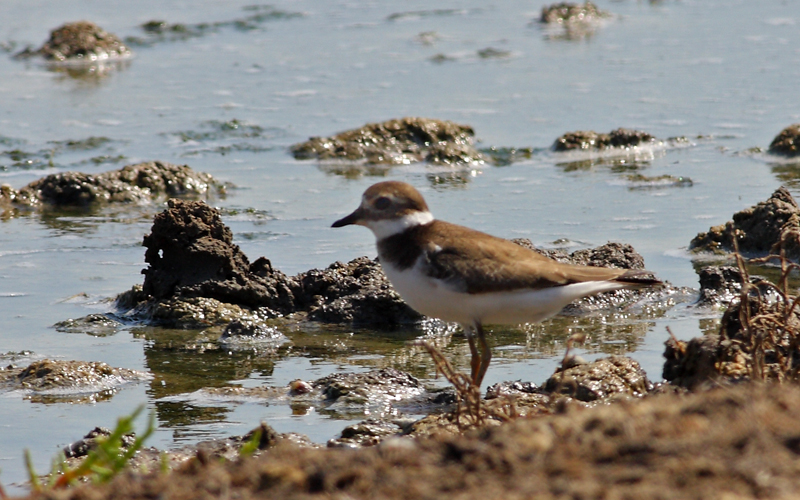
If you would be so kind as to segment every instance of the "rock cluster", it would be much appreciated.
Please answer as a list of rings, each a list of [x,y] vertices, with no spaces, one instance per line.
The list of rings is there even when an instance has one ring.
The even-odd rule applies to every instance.
[[[774,138],[769,147],[768,152],[774,154],[789,157],[795,157],[800,155],[800,123],[796,124],[793,124],[785,128]]]
[[[485,161],[484,157],[474,146],[474,132],[472,128],[449,121],[414,117],[408,117],[377,123],[372,123],[328,137],[312,137],[308,141],[292,146],[291,151],[296,159],[340,160],[363,161],[369,164],[405,164],[424,161],[434,164],[443,164],[447,165],[481,163]]]
[[[42,56],[45,60],[62,63],[90,63],[105,60],[126,58],[132,55],[130,49],[116,36],[107,32],[93,23],[86,21],[81,21],[66,24],[52,31],[48,40],[36,51],[26,50],[16,56],[21,57]]]
[[[780,187],[766,200],[733,215],[733,220],[721,225],[711,227],[708,232],[698,234],[691,242],[689,248],[694,251],[727,252],[734,252],[734,238],[738,244],[739,251],[747,255],[762,256],[770,253],[779,254],[782,241],[787,257],[793,260],[800,260],[800,244],[797,237],[800,233],[800,207],[785,187]]]
[[[125,294],[117,300],[122,309],[133,309],[140,315],[162,324],[182,325],[189,321],[185,309],[197,307],[200,311],[188,313],[188,317],[202,316],[206,324],[231,321],[230,315],[215,313],[221,308],[242,307],[263,319],[305,311],[311,319],[327,322],[380,325],[393,325],[418,321],[421,316],[408,307],[391,287],[376,261],[363,257],[345,264],[337,262],[325,269],[315,269],[290,277],[273,267],[268,259],[261,257],[252,263],[233,241],[232,231],[222,222],[218,211],[202,202],[169,200],[168,209],[155,217],[151,233],[144,238],[146,268],[142,290]],[[203,307],[210,308],[206,313],[201,312]]]
[[[209,174],[194,171],[187,165],[178,165],[156,161],[125,166],[121,169],[97,174],[89,174],[78,172],[67,172],[52,174],[37,180],[18,190],[8,185],[0,185],[0,204],[23,206],[85,206],[101,203],[145,203],[161,197],[189,196],[224,192],[225,186],[217,181]]]
[[[592,131],[579,131],[566,133],[557,139],[553,144],[552,149],[557,152],[562,152],[578,150],[589,151],[600,151],[612,148],[623,149],[628,149],[647,144],[656,144],[660,141],[649,133],[628,129],[620,128],[607,133],[599,133]]]
[[[583,4],[578,4],[567,2],[563,2],[545,6],[542,9],[539,21],[546,24],[557,24],[587,22],[594,21],[602,18],[609,17],[608,13],[599,9],[594,3],[588,1]]]

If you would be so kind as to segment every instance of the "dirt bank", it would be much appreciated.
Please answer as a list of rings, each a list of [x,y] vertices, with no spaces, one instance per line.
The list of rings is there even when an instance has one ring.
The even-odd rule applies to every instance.
[[[749,384],[690,395],[665,394],[587,409],[567,403],[557,415],[526,419],[460,436],[436,436],[418,439],[390,439],[377,446],[355,450],[341,449],[309,449],[281,440],[259,457],[234,461],[220,461],[202,453],[171,473],[123,474],[106,486],[87,485],[63,492],[36,495],[32,498],[84,499],[211,498],[377,498],[400,499],[441,498],[485,499],[490,498],[795,498],[800,482],[800,389],[790,386]]]

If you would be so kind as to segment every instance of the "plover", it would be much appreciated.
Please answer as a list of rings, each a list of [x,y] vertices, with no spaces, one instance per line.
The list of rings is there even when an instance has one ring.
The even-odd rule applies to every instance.
[[[349,215],[333,223],[335,228],[356,224],[369,228],[376,237],[379,260],[385,273],[396,290],[411,307],[425,315],[460,324],[465,331],[471,351],[471,381],[479,387],[489,366],[491,355],[483,328],[486,324],[518,324],[541,321],[556,314],[574,300],[603,292],[621,289],[635,289],[661,284],[647,271],[572,265],[558,262],[508,240],[465,227],[435,219],[421,194],[408,183],[388,181],[372,185],[363,194],[360,206]],[[475,343],[475,336],[480,344],[480,354]]]

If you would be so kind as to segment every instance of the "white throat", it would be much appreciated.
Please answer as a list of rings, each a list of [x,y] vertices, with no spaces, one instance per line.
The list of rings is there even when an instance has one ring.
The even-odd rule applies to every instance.
[[[387,219],[369,220],[365,221],[365,225],[372,231],[378,240],[379,240],[401,233],[407,229],[413,227],[430,223],[435,219],[429,211],[414,211],[399,218]]]

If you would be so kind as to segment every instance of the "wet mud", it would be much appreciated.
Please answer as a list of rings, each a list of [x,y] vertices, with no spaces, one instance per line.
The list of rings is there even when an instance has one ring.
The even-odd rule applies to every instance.
[[[27,49],[19,53],[14,57],[21,58],[28,58],[40,56],[47,61],[56,63],[83,64],[90,64],[105,60],[110,60],[128,58],[132,56],[131,49],[116,36],[107,32],[92,22],[84,21],[65,24],[51,32],[48,40],[37,50]]]
[[[583,4],[564,2],[543,6],[538,21],[540,25],[552,29],[547,34],[547,39],[579,40],[592,36],[602,20],[610,18],[611,14],[598,8],[592,1],[587,1]],[[558,31],[552,30],[557,27]]]
[[[238,246],[233,244],[233,234],[222,221],[218,211],[202,202],[170,200],[168,209],[155,217],[151,233],[144,238],[146,268],[143,286],[120,295],[116,302],[126,318],[167,326],[185,328],[226,324],[238,317],[252,321],[281,317],[297,313],[306,313],[311,320],[362,325],[393,325],[416,322],[422,317],[409,308],[392,288],[376,262],[365,257],[346,263],[335,263],[323,270],[311,270],[291,277],[274,268],[268,259],[261,257],[251,263]]]
[[[654,144],[659,141],[653,136],[646,132],[628,129],[620,128],[607,133],[599,133],[592,131],[579,131],[566,133],[557,139],[552,146],[552,149],[557,152],[561,152],[577,150],[589,150],[602,151],[610,148],[627,149],[648,144]]]
[[[155,471],[144,474],[122,474],[107,485],[80,486],[70,490],[33,496],[39,498],[187,498],[227,495],[243,498],[279,497],[284,498],[342,497],[353,498],[521,498],[722,498],[791,498],[800,486],[797,438],[800,413],[800,390],[791,386],[747,384],[691,395],[661,394],[648,398],[588,409],[567,405],[557,414],[529,418],[460,435],[440,435],[419,439],[387,439],[376,446],[355,450],[328,449],[322,450],[299,446],[279,437],[273,446],[256,458],[220,460],[201,450],[170,474]],[[370,432],[380,435],[382,426],[372,426]]]
[[[407,117],[378,123],[371,123],[357,129],[350,130],[328,137],[312,137],[308,141],[291,146],[291,152],[297,160],[317,159],[323,161],[339,160],[360,161],[370,165],[398,165],[424,161],[436,165],[451,165],[480,164],[486,161],[485,156],[474,147],[474,132],[471,127],[448,121],[413,117]]]
[[[226,325],[237,318],[257,323],[277,318],[372,327],[394,327],[419,323],[424,318],[407,305],[394,290],[376,260],[362,256],[347,263],[336,262],[324,269],[313,269],[291,277],[274,268],[267,258],[261,257],[252,262],[233,241],[233,233],[222,221],[219,211],[202,202],[170,200],[168,209],[156,216],[150,233],[144,237],[146,269],[142,271],[145,277],[143,285],[119,295],[116,300],[120,315],[126,319],[174,328],[193,328]],[[643,258],[629,245],[610,243],[597,248],[577,251],[570,256],[556,251],[542,252],[552,258],[576,264],[640,269],[644,267]],[[565,310],[574,314],[620,306],[623,302],[632,303],[660,292],[624,290],[605,294],[575,302]],[[521,245],[532,247],[528,240],[514,240]]]
[[[169,197],[186,196],[218,195],[225,192],[226,186],[207,174],[193,171],[188,165],[178,165],[157,161],[125,166],[121,169],[97,174],[89,174],[78,172],[68,172],[52,174],[37,180],[17,190],[6,184],[0,186],[0,207],[39,207],[43,206],[60,207],[83,207],[106,203],[148,203]]]
[[[12,363],[0,369],[0,387],[4,391],[19,391],[25,398],[35,402],[92,402],[110,397],[121,387],[128,384],[151,380],[152,376],[148,373],[122,368],[115,368],[101,362],[70,361],[42,359],[23,366]]]
[[[788,258],[795,261],[800,260],[800,245],[796,236],[800,233],[800,209],[792,196],[785,187],[780,187],[766,200],[734,214],[732,220],[724,224],[711,227],[708,232],[700,233],[690,242],[689,249],[694,252],[708,252],[722,254],[733,252],[735,249],[734,238],[740,252],[749,256],[764,256],[771,253],[779,256],[782,247]]]
[[[667,360],[664,366],[663,377],[675,385],[692,389],[704,385],[727,384],[748,380],[780,382],[797,381],[800,367],[800,314],[785,298],[779,298],[755,291],[743,302],[739,300],[732,301],[723,315],[718,333],[692,339],[686,342],[672,338],[667,341],[664,355]]]
[[[768,153],[792,158],[800,156],[800,124],[792,124],[781,131],[773,140],[768,149]]]
[[[241,499],[269,493],[292,499],[318,494],[351,497],[434,498],[446,491],[468,498],[515,494],[554,497],[659,495],[663,498],[699,497],[723,487],[736,494],[778,498],[796,486],[796,470],[786,458],[796,456],[800,392],[786,382],[798,378],[800,316],[787,292],[768,286],[739,267],[708,267],[700,270],[700,290],[695,306],[726,309],[718,332],[684,342],[671,337],[664,349],[663,383],[653,383],[635,360],[617,354],[590,362],[569,355],[541,385],[528,381],[499,382],[480,395],[482,418],[464,424],[462,396],[452,389],[429,388],[412,374],[391,367],[361,373],[334,374],[314,381],[295,380],[284,387],[202,386],[191,397],[230,400],[256,400],[365,419],[348,425],[321,450],[302,436],[277,434],[264,423],[256,457],[247,459],[238,456],[247,436],[218,440],[161,454],[160,450],[144,450],[132,465],[149,470],[165,460],[174,469],[172,473],[134,472],[115,478],[116,489],[92,488],[93,499],[118,494],[122,487],[130,499],[153,494],[175,498],[232,490]],[[392,291],[377,262],[365,257],[288,277],[262,257],[251,263],[235,244],[218,211],[201,202],[170,200],[168,209],[155,217],[151,233],[144,238],[147,264],[144,284],[118,297],[119,319],[192,328],[218,327],[217,342],[228,352],[238,342],[277,346],[286,340],[274,320],[376,325],[392,316],[394,324],[421,321]],[[562,250],[536,250],[556,260],[587,265],[644,269],[643,259],[630,245],[613,243],[569,254]],[[664,290],[626,297],[616,292],[577,302],[564,311],[568,317],[650,300],[660,308],[678,291],[667,284]],[[112,318],[89,317],[57,325],[65,332],[91,325],[100,331],[117,328]],[[757,473],[742,480],[742,462],[770,471],[772,481],[756,483]],[[743,414],[765,423],[766,433],[740,423]],[[92,446],[93,433],[71,447],[77,456]],[[765,211],[773,214],[794,203],[778,191],[773,197],[780,208]],[[394,476],[399,483],[413,479],[413,488],[386,488]],[[63,498],[81,494],[80,487],[58,495]],[[514,242],[532,248],[530,241],[521,239]]]

